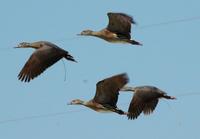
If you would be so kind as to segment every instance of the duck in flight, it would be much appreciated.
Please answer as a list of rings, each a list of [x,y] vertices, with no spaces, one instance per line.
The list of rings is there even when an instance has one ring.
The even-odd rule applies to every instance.
[[[107,13],[109,19],[109,23],[106,28],[99,31],[85,30],[83,31],[79,34],[77,35],[90,36],[94,36],[105,40],[112,43],[128,43],[134,45],[142,45],[141,43],[132,39],[131,41],[131,34],[130,36],[131,30],[131,24],[135,24],[135,22],[132,17],[124,13],[113,13],[109,12],[111,13]]]
[[[63,58],[64,58],[71,61],[76,62],[76,61],[68,52],[63,49],[60,48],[56,45],[50,42],[44,41],[39,41],[31,43],[25,42],[20,43],[17,47],[14,48],[33,48],[37,50],[30,56],[30,57],[18,75],[18,79],[25,82],[29,82],[36,77],[46,70],[47,68],[51,66],[58,61]]]
[[[121,115],[127,115],[127,113],[119,109],[116,104],[117,104],[119,92],[122,87],[126,84],[128,83],[128,77],[126,73],[122,73],[105,79],[100,81],[96,84],[96,93],[93,99],[89,101],[83,101],[79,99],[72,100],[69,104],[70,105],[82,105],[87,107],[98,112],[114,112]]]
[[[148,115],[152,113],[155,109],[158,103],[159,99],[163,98],[168,99],[176,99],[176,98],[172,96],[168,96],[165,92],[156,87],[152,86],[144,86],[134,87],[129,87],[125,86],[119,91],[130,91],[134,92],[134,94],[129,106],[128,112],[127,117],[128,115],[128,119],[136,119],[142,112],[146,115]]]

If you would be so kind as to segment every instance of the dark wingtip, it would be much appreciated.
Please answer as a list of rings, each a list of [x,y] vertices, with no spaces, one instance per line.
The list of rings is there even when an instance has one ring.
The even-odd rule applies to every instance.
[[[130,113],[127,114],[128,120],[133,120],[137,119],[138,116],[134,116],[134,114]]]
[[[118,13],[121,15],[129,19],[129,21],[133,24],[137,24],[135,20],[134,20],[132,16],[125,13]]]
[[[129,82],[129,78],[127,73],[125,72],[120,75],[122,75],[124,79],[126,79],[127,84]]]
[[[129,21],[133,24],[137,24],[137,23],[133,18],[132,16],[125,13],[120,13],[108,12],[107,15],[109,16],[113,14],[124,16],[126,19],[127,17]]]
[[[33,78],[32,78],[28,75],[23,74],[25,73],[20,72],[17,77],[18,77],[18,81],[19,79],[20,81],[25,83],[29,83]]]

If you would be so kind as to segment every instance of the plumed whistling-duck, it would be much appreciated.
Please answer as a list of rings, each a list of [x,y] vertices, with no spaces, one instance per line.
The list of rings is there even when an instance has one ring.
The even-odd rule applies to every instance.
[[[66,51],[60,48],[56,45],[52,43],[45,41],[40,41],[31,43],[24,42],[20,43],[16,48],[33,48],[37,50],[31,55],[29,59],[26,63],[23,68],[20,72],[18,76],[18,79],[25,82],[28,82],[33,79],[39,75],[49,67],[58,61],[62,58],[64,58],[71,61],[76,62],[74,58]]]
[[[72,100],[70,104],[69,102],[69,105],[82,105],[90,108],[98,112],[113,112],[117,113],[121,115],[126,115],[127,113],[117,108],[117,104],[119,92],[122,87],[126,84],[127,84],[128,80],[127,74],[123,73],[122,74],[116,75],[98,82],[96,85],[96,93],[93,99],[89,101],[86,102],[78,99]]]
[[[111,13],[107,13],[109,19],[109,23],[106,28],[100,31],[85,30],[83,31],[79,34],[77,35],[92,36],[93,36],[101,38],[109,42],[115,43],[129,43],[135,45],[142,45],[141,43],[134,40],[131,40],[131,34],[130,36],[131,30],[131,25],[132,23],[135,24],[135,22],[132,17],[126,14],[122,13],[113,13],[109,12]]]
[[[127,117],[128,115],[128,119],[136,119],[140,114],[142,112],[146,115],[148,115],[152,113],[155,109],[158,103],[159,99],[159,98],[172,99],[176,99],[175,97],[169,96],[163,91],[159,89],[156,87],[152,86],[148,86],[132,87],[126,87],[126,86],[122,88],[121,91],[131,91],[135,92],[130,104],[129,107]]]

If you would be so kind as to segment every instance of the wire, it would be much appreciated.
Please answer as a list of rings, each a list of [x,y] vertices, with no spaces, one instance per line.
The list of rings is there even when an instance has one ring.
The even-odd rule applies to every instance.
[[[32,116],[28,116],[20,118],[11,119],[5,120],[0,121],[0,124],[4,124],[12,122],[16,122],[21,121],[34,119],[43,118],[50,117],[54,117],[62,115],[66,115],[68,114],[81,112],[82,111],[81,109],[76,111],[58,112],[46,114],[36,115]],[[183,94],[179,94],[179,96],[184,97],[182,96],[196,95],[200,95],[200,93],[187,93]],[[166,102],[168,101],[165,101],[170,109],[173,111],[174,111],[171,106]],[[125,102],[124,103],[120,103],[120,105],[126,105],[129,103]],[[181,121],[178,121],[179,125],[181,125]],[[176,119],[178,119],[178,117],[176,114]]]
[[[62,60],[62,61],[64,69],[64,81],[66,81],[66,66],[63,59]]]
[[[55,42],[59,42],[72,40],[76,40],[81,38],[83,37],[77,36],[73,36],[75,37],[63,38],[52,40],[49,41]],[[0,51],[10,51],[11,49],[14,50],[14,48],[12,47],[0,47]]]
[[[180,23],[187,22],[191,21],[200,20],[200,16],[196,16],[194,17],[184,18],[180,19],[172,20],[167,21],[158,23],[149,24],[138,27],[138,29],[145,29],[154,27],[167,25],[171,24]],[[81,36],[73,36],[75,37],[63,38],[58,39],[54,40],[51,41],[55,42],[59,42],[64,41],[74,40],[82,38]],[[8,48],[0,48],[0,50],[6,51]]]
[[[0,50],[3,51],[9,51],[13,48],[9,47],[0,47]]]
[[[12,122],[17,122],[21,121],[34,119],[43,118],[52,117],[64,115],[73,113],[82,111],[80,110],[76,110],[78,111],[72,111],[64,112],[60,112],[45,114],[38,115],[28,116],[19,118],[4,120],[0,121],[0,124],[4,124]]]
[[[27,116],[25,117],[12,119],[4,120],[0,121],[0,124],[4,124],[12,122],[16,122],[21,121],[28,120],[41,118],[52,117],[63,115],[67,115],[68,114],[81,112],[83,110],[79,109],[81,110],[74,111],[60,112],[45,114],[31,116]],[[183,94],[179,94],[179,98],[181,95],[181,97],[185,96],[196,95],[200,95],[200,93],[185,93]],[[174,111],[167,101],[165,101],[170,109],[175,113],[176,112]],[[125,103],[121,103],[120,105],[125,105],[128,103],[123,102]],[[179,125],[181,125],[181,121],[178,120]],[[178,116],[175,114],[176,115],[176,119],[178,119]]]
[[[200,93],[194,92],[190,93],[186,93],[178,94],[174,94],[177,95],[179,97],[192,96],[200,95]]]
[[[191,21],[200,20],[200,16],[195,16],[197,17],[192,17],[179,19],[175,20],[171,20],[163,22],[150,24],[141,26],[141,27],[138,28],[140,29],[144,29],[153,27],[166,25],[178,23],[187,22]]]
[[[38,118],[53,117],[57,116],[62,115],[70,114],[76,112],[80,112],[80,109],[79,111],[75,111],[61,112],[47,114],[31,116],[22,117],[22,118],[11,119],[0,121],[0,124],[5,124],[5,123],[21,121],[26,120],[34,119]],[[184,18],[182,19],[172,20],[164,22],[157,23],[145,25],[139,27],[139,29],[144,29],[153,27],[166,25],[178,23],[185,22],[193,21],[198,20],[200,20],[200,16],[195,16],[197,17]],[[60,41],[65,41],[77,39],[82,38],[79,36],[75,36],[77,37],[63,38],[55,40],[52,40],[57,42]],[[183,94],[177,94],[179,97],[195,95],[200,95],[200,93],[187,93]],[[66,68],[63,60],[62,60],[65,71],[65,76],[64,80],[66,81]],[[7,51],[5,50],[10,49],[12,48],[8,48],[4,47],[6,48],[0,48],[0,50],[2,50]],[[168,106],[170,105],[167,102]]]
[[[83,110],[79,109],[81,110],[74,111],[60,112],[45,114],[38,115],[28,116],[23,117],[19,118],[4,120],[0,121],[0,124],[4,124],[12,122],[17,122],[26,120],[37,119],[41,118],[54,117],[62,115],[65,115],[75,113],[81,112]],[[179,98],[181,95],[181,97],[185,96],[196,95],[200,95],[200,93],[185,93],[183,94],[179,94]],[[173,111],[176,116],[176,118],[177,120],[179,116],[178,115],[169,104],[167,101],[165,101],[170,109]],[[181,126],[181,122],[179,119],[178,122],[179,126]],[[128,103],[123,102],[125,103],[121,103],[121,105],[125,105]]]
[[[82,38],[81,36],[73,36],[75,37],[62,38],[54,40],[51,41],[53,42],[59,42],[72,40],[76,40]]]
[[[166,100],[163,101],[166,103],[168,107],[174,114],[179,126],[183,125],[182,124],[181,120],[182,121],[183,120],[178,119],[181,118],[180,114],[177,114],[177,113]]]

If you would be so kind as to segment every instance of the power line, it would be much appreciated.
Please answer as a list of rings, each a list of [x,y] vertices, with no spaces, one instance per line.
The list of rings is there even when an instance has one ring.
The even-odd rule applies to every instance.
[[[200,20],[200,16],[194,16],[196,17],[191,17],[179,19],[171,20],[162,22],[149,24],[140,26],[139,25],[138,29],[145,29],[154,27],[167,25],[172,24],[187,22],[193,21]],[[68,37],[64,38],[64,37],[59,39],[51,40],[54,42],[58,42],[65,41],[74,40],[82,38],[83,37],[77,36],[73,36],[75,37],[70,37],[66,38]],[[5,48],[0,48],[0,50],[7,51],[5,50],[10,49],[12,48],[8,48],[4,47]]]
[[[175,94],[176,95],[179,97],[192,96],[200,95],[200,93],[196,92],[191,92],[193,93],[187,93]]]
[[[49,41],[56,42],[60,42],[65,41],[76,40],[81,38],[83,37],[78,36],[75,36],[71,37],[62,38],[58,39],[52,40]],[[0,47],[0,51],[7,51],[14,50],[14,47]],[[16,45],[17,45],[17,44],[16,43]]]
[[[28,116],[19,118],[4,120],[0,121],[0,124],[3,124],[11,122],[17,122],[21,121],[34,119],[43,118],[52,117],[64,115],[73,113],[82,111],[80,110],[76,110],[78,111],[72,111],[64,112],[60,112],[45,114],[38,115]]]
[[[30,116],[26,116],[24,117],[11,119],[5,120],[0,121],[0,124],[4,124],[13,122],[17,122],[22,121],[29,120],[42,118],[53,117],[64,115],[75,113],[81,112],[83,110],[81,109],[75,111],[59,112],[58,112],[46,114],[36,115]],[[187,93],[181,94],[177,94],[177,97],[192,96],[196,95],[200,95],[200,93],[195,93],[196,92],[192,93]],[[129,103],[125,102],[127,103],[120,103],[120,105],[126,105]],[[170,108],[171,109],[172,109],[171,106],[169,106]],[[170,104],[166,104],[168,105]]]
[[[182,124],[182,119],[179,118],[181,117],[179,113],[176,112],[166,100],[163,101],[167,104],[167,105],[170,110],[172,111],[175,116],[175,118],[177,121],[179,126],[183,125]]]
[[[15,122],[20,121],[33,119],[40,118],[53,117],[61,115],[64,115],[76,112],[80,112],[80,109],[79,111],[75,111],[61,112],[47,114],[39,115],[29,116],[20,118],[12,119],[11,119],[0,121],[0,124],[3,124],[11,122]],[[178,23],[185,22],[193,21],[198,20],[200,20],[200,16],[196,16],[196,17],[185,18],[181,19],[173,20],[157,23],[150,24],[141,26],[141,27],[138,28],[140,29],[144,29],[153,27],[166,25]],[[75,37],[65,38],[54,40],[52,41],[62,41],[73,40],[78,38],[82,38],[78,36]],[[195,95],[200,95],[200,93],[186,93],[184,94],[177,94],[178,96],[179,97]],[[8,48],[4,47],[6,48],[0,48],[0,50],[2,50],[7,51],[5,50],[10,49],[12,48]]]
[[[153,27],[166,25],[180,23],[184,22],[188,22],[198,20],[200,20],[200,16],[196,16],[196,17],[183,18],[181,19],[171,20],[163,22],[150,24],[144,25],[138,28],[140,29],[144,29]]]

